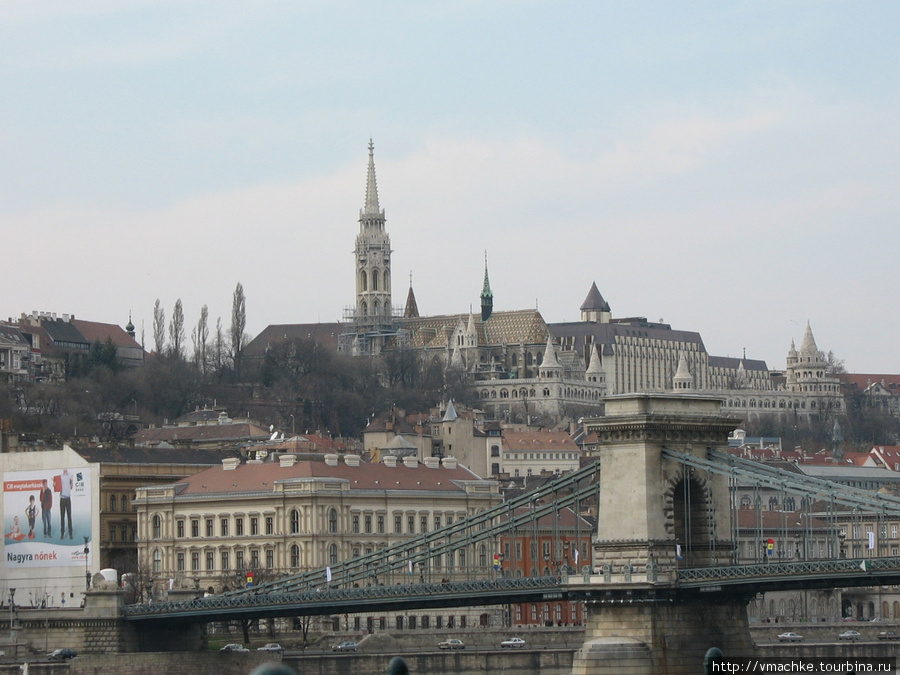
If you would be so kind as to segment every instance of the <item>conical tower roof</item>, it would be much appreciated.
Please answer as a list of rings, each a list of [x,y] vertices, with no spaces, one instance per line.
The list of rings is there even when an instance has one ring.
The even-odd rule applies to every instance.
[[[443,422],[450,422],[455,421],[458,417],[458,415],[454,405],[452,399],[450,399],[444,415],[442,419]]]
[[[365,202],[362,215],[382,215],[379,207],[379,203],[374,162],[374,145],[372,139],[369,140],[369,156],[367,174],[366,191]]]
[[[819,353],[809,322],[807,322],[807,326],[801,345],[800,352],[809,355],[813,355]]]
[[[404,318],[416,318],[420,316],[415,297],[411,281],[406,302],[404,313]]]
[[[601,363],[600,356],[596,345],[594,343],[589,354],[590,361],[587,369],[585,372],[586,375],[592,375],[604,373]]]
[[[597,287],[596,282],[593,282],[591,288],[580,309],[583,311],[597,311],[610,312],[610,305],[604,300]]]
[[[548,338],[546,348],[540,368],[545,369],[558,368],[556,369],[562,368],[558,360],[553,343],[553,338],[551,334]]]

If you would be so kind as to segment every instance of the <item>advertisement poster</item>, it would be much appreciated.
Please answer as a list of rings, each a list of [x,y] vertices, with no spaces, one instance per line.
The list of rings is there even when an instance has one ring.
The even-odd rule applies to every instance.
[[[4,559],[6,568],[69,567],[90,565],[90,553],[85,561],[85,536],[91,549],[91,476],[89,468],[81,468],[9,472],[3,474],[4,536]]]

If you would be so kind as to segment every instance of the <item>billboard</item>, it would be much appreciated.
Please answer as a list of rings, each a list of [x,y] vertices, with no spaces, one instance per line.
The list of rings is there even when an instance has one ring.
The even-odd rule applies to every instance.
[[[62,567],[90,566],[90,553],[84,554],[85,546],[91,547],[92,531],[91,468],[81,467],[71,468],[10,472],[3,473],[4,568]]]

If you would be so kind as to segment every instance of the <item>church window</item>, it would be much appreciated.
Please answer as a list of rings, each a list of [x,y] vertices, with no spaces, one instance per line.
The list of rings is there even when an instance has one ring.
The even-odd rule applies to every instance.
[[[372,272],[372,291],[378,291],[379,271],[374,269]]]
[[[361,302],[360,305],[360,316],[366,316],[368,313],[368,307],[366,302]]]
[[[550,395],[550,389],[548,388],[544,388],[543,392],[543,396],[545,397],[549,397]]]
[[[368,285],[367,280],[367,276],[365,271],[360,271],[360,287],[361,291],[368,291],[367,287]]]
[[[500,398],[505,399],[509,397],[509,391],[504,389],[500,391]]]
[[[377,316],[379,314],[380,310],[380,304],[377,300],[373,302],[372,309],[372,314],[373,316]]]
[[[383,281],[382,288],[386,291],[390,291],[390,273],[387,269],[383,274]]]

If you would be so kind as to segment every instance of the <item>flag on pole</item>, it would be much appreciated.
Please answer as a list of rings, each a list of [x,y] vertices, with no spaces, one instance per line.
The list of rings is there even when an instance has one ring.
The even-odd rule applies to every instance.
[[[332,572],[330,566],[326,566],[326,581],[327,583],[331,583],[332,579]]]
[[[410,559],[408,562],[408,564],[409,574],[412,575],[413,573],[413,563]]]
[[[574,550],[574,562],[576,567],[577,567],[579,559],[579,551],[576,547]]]
[[[868,534],[868,547],[870,550],[875,548],[875,535],[874,531],[870,531],[866,534]]]
[[[682,551],[680,544],[676,544],[676,559],[680,561],[681,560],[683,560]]]

